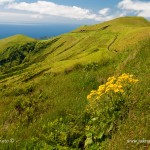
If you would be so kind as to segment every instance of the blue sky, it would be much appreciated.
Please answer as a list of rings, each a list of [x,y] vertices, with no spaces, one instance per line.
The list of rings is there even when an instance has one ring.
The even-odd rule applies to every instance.
[[[0,0],[0,24],[29,24],[27,25],[34,24],[92,24],[105,21],[110,20],[114,18],[125,16],[142,16],[148,19],[150,19],[150,0]]]

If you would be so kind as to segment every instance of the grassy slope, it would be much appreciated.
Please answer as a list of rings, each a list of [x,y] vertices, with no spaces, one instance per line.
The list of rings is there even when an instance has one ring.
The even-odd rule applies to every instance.
[[[142,18],[126,17],[128,18],[121,18],[100,24],[92,26],[88,26],[80,28],[70,33],[65,34],[57,37],[55,39],[51,39],[47,41],[41,41],[37,42],[35,47],[40,45],[39,43],[45,44],[50,43],[47,47],[40,52],[36,53],[34,51],[24,60],[34,61],[40,65],[45,66],[43,69],[51,67],[50,72],[56,72],[63,71],[67,68],[70,68],[77,64],[86,64],[94,61],[100,63],[108,59],[113,55],[114,51],[124,50],[126,46],[134,44],[139,41],[143,38],[149,36],[150,29],[149,26],[149,22]],[[5,54],[5,48],[9,46],[9,40],[11,43],[16,42],[17,38],[19,43],[23,41],[19,41],[23,38],[11,37],[5,40],[5,39],[0,42],[0,44]],[[5,55],[9,55],[8,51]],[[34,68],[34,66],[30,66]]]
[[[108,147],[105,149],[110,149],[114,150],[119,149],[131,149],[135,150],[138,149],[140,150],[149,148],[149,144],[144,143],[140,144],[137,142],[138,143],[126,142],[129,140],[138,140],[136,141],[143,140],[148,140],[150,137],[149,131],[150,119],[150,112],[149,87],[150,79],[149,81],[150,69],[150,55],[148,55],[150,46],[150,39],[142,43],[140,48],[137,47],[132,53],[130,53],[126,60],[124,62],[119,68],[121,68],[119,72],[129,72],[137,76],[137,77],[140,81],[140,82],[134,90],[130,101],[132,101],[132,105],[130,109],[128,117],[123,123],[121,121],[118,131],[109,142]]]
[[[12,36],[7,38],[3,39],[0,40],[0,44],[1,48],[0,47],[0,52],[3,52],[5,49],[6,48],[12,45],[17,44],[24,43],[32,41],[33,41],[35,40],[31,38],[24,35],[19,34],[19,35]]]
[[[108,149],[122,149],[127,146],[136,149],[135,145],[126,145],[125,140],[137,138],[149,138],[148,129],[148,111],[147,104],[149,106],[148,91],[144,89],[148,89],[149,57],[148,59],[149,41],[142,43],[138,42],[149,37],[150,31],[149,22],[148,22],[142,18],[121,18],[98,25],[83,27],[74,31],[46,41],[37,41],[36,46],[41,45],[38,43],[42,43],[47,46],[36,52],[32,51],[29,56],[28,66],[24,67],[22,63],[18,66],[14,66],[15,70],[1,74],[2,78],[0,81],[0,98],[1,96],[0,115],[1,137],[12,137],[19,140],[28,139],[36,133],[36,129],[40,128],[43,124],[45,122],[59,116],[65,116],[68,114],[80,115],[81,114],[86,103],[86,97],[90,90],[97,88],[98,85],[103,83],[110,75],[126,72],[133,73],[141,80],[142,86],[140,84],[133,96],[135,100],[136,106],[132,108],[128,118],[124,125],[121,125],[118,131],[109,142]],[[21,99],[24,101],[37,100],[37,109],[34,116],[35,121],[29,129],[21,126],[17,128],[18,120],[14,107],[15,103],[17,99]],[[20,44],[19,38],[22,42],[35,42],[35,40],[30,39],[18,36],[20,37],[18,38],[1,40],[0,44],[3,49],[1,51],[5,52],[6,47],[16,41]],[[85,70],[87,65],[93,62],[97,62],[98,66],[95,72],[92,68],[89,72]],[[141,129],[144,131],[141,134],[137,132]],[[122,147],[118,145],[118,143],[122,143]],[[135,48],[134,44],[140,45]],[[109,25],[111,25],[107,28],[102,28]],[[132,135],[127,134],[133,131]],[[140,112],[143,113],[141,118]],[[146,102],[147,106],[143,106]],[[135,120],[133,123],[133,116]],[[21,67],[24,70],[20,70]],[[8,73],[10,77],[7,77]]]

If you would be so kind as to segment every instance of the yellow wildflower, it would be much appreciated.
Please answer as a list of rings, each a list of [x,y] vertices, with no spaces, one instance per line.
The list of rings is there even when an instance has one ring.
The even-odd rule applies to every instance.
[[[114,89],[115,94],[116,93],[119,92],[119,89]]]
[[[122,89],[120,89],[120,92],[123,93],[125,91]]]
[[[107,80],[108,82],[111,81],[111,82],[116,80],[116,77],[112,76],[113,77],[109,77]]]
[[[89,94],[87,97],[88,100],[91,99],[91,95]]]
[[[93,110],[94,108],[94,107],[97,102],[101,97],[103,95],[106,93],[110,93],[108,92],[112,91],[116,93],[120,92],[122,93],[124,92],[124,88],[129,84],[138,82],[139,80],[133,78],[133,75],[127,74],[128,73],[123,73],[123,74],[117,77],[113,76],[108,78],[106,83],[102,85],[101,84],[97,90],[92,90],[90,94],[87,97],[87,98],[89,101],[89,105]]]

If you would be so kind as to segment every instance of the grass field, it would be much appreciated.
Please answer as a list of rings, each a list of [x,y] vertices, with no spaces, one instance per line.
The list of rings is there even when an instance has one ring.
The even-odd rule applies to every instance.
[[[123,17],[100,24],[89,26],[83,26],[71,32],[46,40],[38,40],[27,37],[23,35],[18,35],[0,40],[0,132],[0,149],[14,149],[18,150],[25,149],[29,149],[72,150],[80,149],[93,150],[101,149],[116,150],[136,149],[143,150],[148,149],[150,145],[147,141],[141,142],[136,142],[139,140],[150,140],[149,125],[150,127],[150,105],[149,94],[150,57],[149,53],[150,43],[150,22],[140,17]],[[87,96],[92,90],[96,90],[99,86],[106,83],[109,77],[123,74],[124,73],[132,74],[140,81],[129,90],[125,91],[122,98],[125,101],[116,101],[121,98],[114,93],[112,97],[114,102],[113,104],[109,103],[107,95],[101,98],[101,107],[98,108],[98,113],[94,112],[87,113],[86,108],[88,104]],[[11,137],[15,142],[10,142]],[[132,143],[131,140],[138,140]],[[96,122],[94,118],[99,118]]]

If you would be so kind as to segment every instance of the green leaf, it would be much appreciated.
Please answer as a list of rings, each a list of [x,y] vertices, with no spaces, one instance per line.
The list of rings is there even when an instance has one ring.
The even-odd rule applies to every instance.
[[[107,131],[108,133],[113,129],[114,125],[113,123],[112,123]]]
[[[102,133],[101,131],[97,137],[99,139],[101,139],[103,137],[104,133],[104,131],[102,131]]]
[[[88,137],[85,141],[84,147],[86,147],[91,144],[93,143],[92,137]]]

